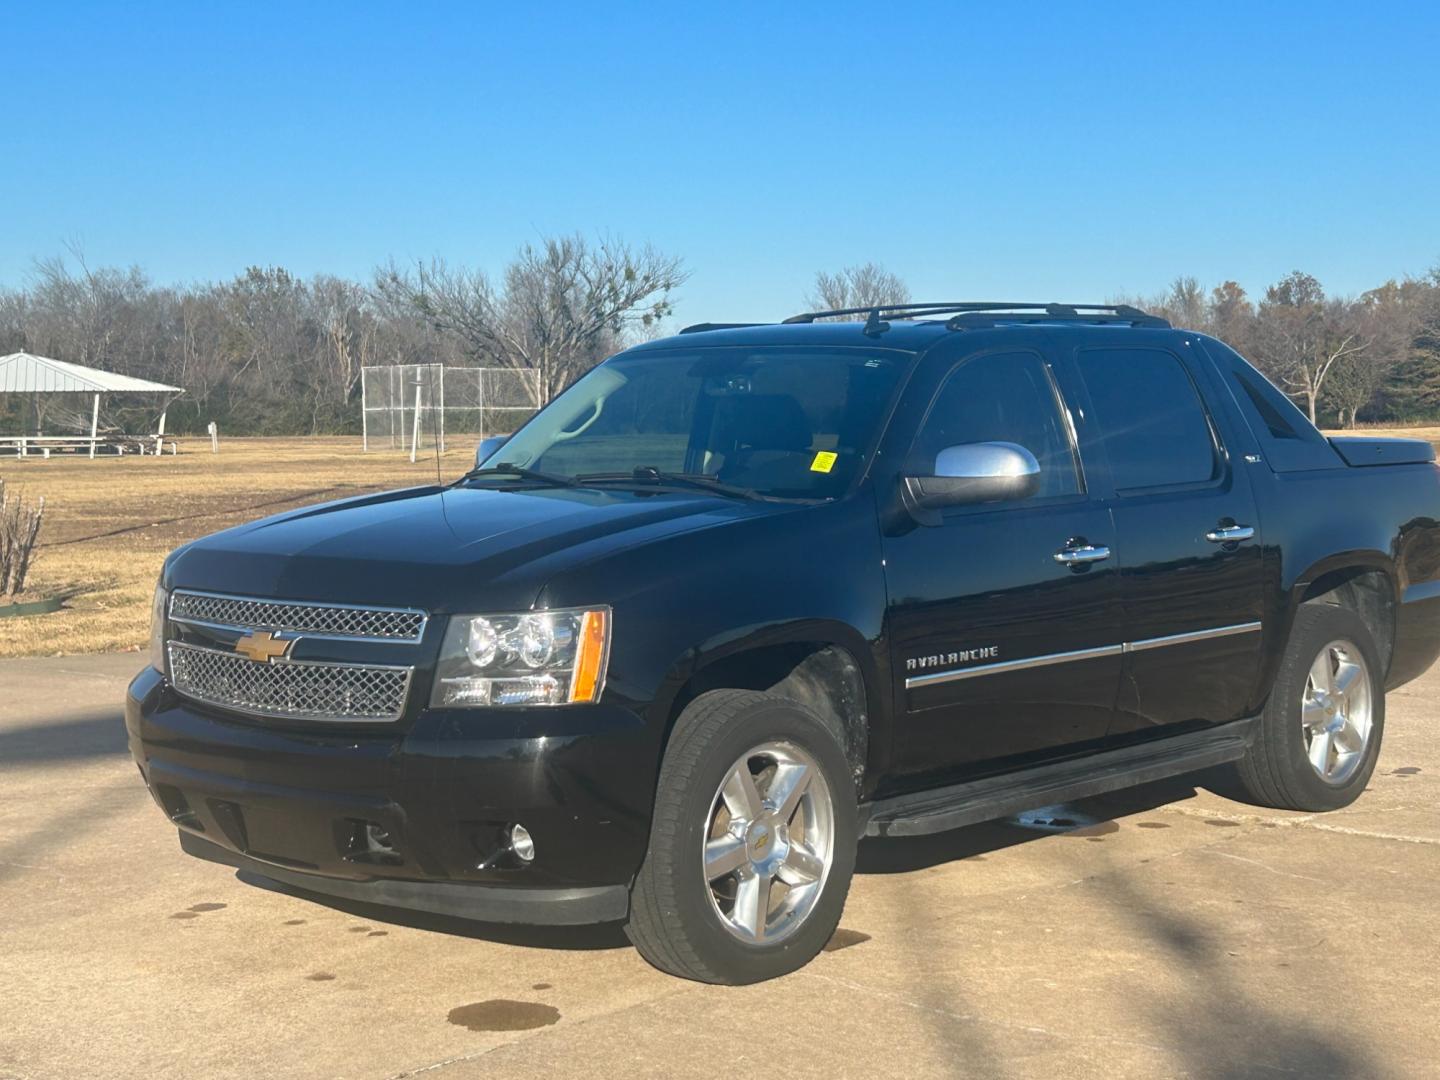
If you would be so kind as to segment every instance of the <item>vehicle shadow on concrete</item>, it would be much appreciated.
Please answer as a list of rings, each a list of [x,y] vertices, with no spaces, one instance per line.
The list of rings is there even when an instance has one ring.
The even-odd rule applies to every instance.
[[[117,755],[127,752],[127,735],[123,715],[117,709],[107,708],[72,716],[64,720],[0,729],[0,769],[13,765],[29,765]]]
[[[1138,983],[1117,1002],[1129,1016],[1112,1035],[1090,1030],[1077,1038],[1152,1049],[1174,1061],[1164,1073],[1218,1080],[1237,1080],[1284,1075],[1360,1080],[1384,1074],[1324,1016],[1292,998],[1270,997],[1247,990],[1241,978],[1245,940],[1185,912],[1175,896],[1146,886],[1141,873],[1097,855],[1093,879],[1105,902],[1129,928],[1127,945],[1160,954],[1166,966],[1186,977],[1166,985]],[[1091,829],[1192,798],[1200,788],[1232,798],[1238,794],[1225,769],[1212,769],[1010,818],[925,837],[864,840],[857,872],[875,875],[911,872],[1026,843],[1073,829]],[[963,978],[957,980],[953,955],[921,949],[914,953],[907,976],[908,994],[933,1034],[935,1045],[953,1047],[955,1076],[1006,1077],[1013,1062],[1023,1075],[1032,1075],[1011,1040],[1017,1028],[1040,1040],[1076,1038],[1048,1004],[1041,1002],[1017,1015],[987,1015],[968,996]],[[918,883],[892,913],[894,930],[901,939],[922,936],[932,922],[923,900],[924,884]]]
[[[1239,959],[1235,942],[1207,929],[1201,920],[1184,916],[1171,898],[1147,893],[1133,876],[1119,872],[1105,879],[1108,903],[1130,918],[1135,928],[1190,974],[1183,1000],[1140,993],[1133,1000],[1143,1031],[1158,1034],[1168,1049],[1185,1061],[1185,1074],[1227,1080],[1291,1073],[1303,1076],[1361,1080],[1383,1075],[1374,1062],[1364,1058],[1356,1045],[1345,1040],[1343,1023],[1287,995],[1263,998],[1245,990],[1234,975]]]
[[[1234,973],[1235,953],[1225,938],[1177,911],[1172,899],[1148,892],[1125,872],[1105,876],[1105,899],[1134,928],[1129,944],[1142,943],[1164,955],[1167,965],[1185,973],[1182,990],[1139,984],[1116,1001],[1123,1013],[1112,1033],[1090,1029],[1076,1036],[1062,1018],[1064,1002],[1017,1004],[1017,1013],[988,1015],[969,996],[944,949],[930,956],[919,951],[910,960],[908,998],[919,1006],[916,1013],[930,1030],[935,1046],[951,1048],[955,1077],[981,1076],[998,1080],[1011,1074],[1010,1064],[1023,1076],[1035,1075],[1015,1040],[1017,1030],[1041,1042],[1085,1040],[1101,1047],[1112,1038],[1121,1054],[1150,1049],[1171,1061],[1154,1073],[1217,1080],[1245,1080],[1288,1075],[1346,1080],[1375,1080],[1385,1074],[1321,1016],[1306,1016],[1304,1004],[1290,999],[1267,999],[1243,989]],[[902,936],[922,934],[929,921],[927,914],[897,912],[893,928]]]
[[[1022,814],[926,836],[870,838],[861,840],[856,870],[858,874],[889,874],[913,872],[1031,842],[1047,835],[1083,828],[1150,811],[1195,797],[1199,788],[1227,798],[1236,798],[1226,772],[1212,768],[1054,807],[1052,815]]]

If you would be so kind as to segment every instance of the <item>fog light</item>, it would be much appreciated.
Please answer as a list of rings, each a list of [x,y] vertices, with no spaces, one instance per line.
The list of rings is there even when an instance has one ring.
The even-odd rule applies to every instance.
[[[510,831],[510,841],[511,849],[522,862],[528,863],[534,860],[535,852],[535,846],[532,838],[528,831],[521,825],[515,824]]]

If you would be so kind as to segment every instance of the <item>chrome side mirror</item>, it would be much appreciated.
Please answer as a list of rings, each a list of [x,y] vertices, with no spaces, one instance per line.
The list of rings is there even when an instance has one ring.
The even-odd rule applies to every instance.
[[[478,444],[475,457],[475,465],[478,469],[508,441],[509,436],[492,436],[484,439]]]
[[[1005,442],[984,442],[947,447],[937,454],[932,476],[904,476],[903,481],[903,497],[907,507],[922,524],[938,524],[938,511],[948,507],[990,502],[1011,501],[1030,497],[1038,491],[1040,482],[1040,466],[1034,455],[1021,445]]]

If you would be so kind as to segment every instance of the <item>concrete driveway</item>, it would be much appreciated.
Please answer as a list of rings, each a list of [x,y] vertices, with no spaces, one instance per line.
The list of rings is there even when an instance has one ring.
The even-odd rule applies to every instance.
[[[745,989],[703,987],[655,973],[608,927],[565,933],[483,927],[318,902],[242,881],[230,870],[184,857],[127,757],[119,704],[126,679],[144,660],[136,655],[0,662],[0,1078],[352,1078],[821,1076],[1138,1077],[1407,1077],[1440,1075],[1440,707],[1440,674],[1393,694],[1380,770],[1358,806],[1324,818],[1259,811],[1208,790],[1203,776],[918,841],[867,842],[839,935],[817,962],[785,980]]]

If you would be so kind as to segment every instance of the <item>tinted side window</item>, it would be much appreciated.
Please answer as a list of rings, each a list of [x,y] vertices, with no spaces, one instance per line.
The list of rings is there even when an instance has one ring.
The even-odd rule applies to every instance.
[[[1188,373],[1176,356],[1162,350],[1117,348],[1081,351],[1077,362],[1090,395],[1094,421],[1106,451],[1117,491],[1209,481],[1217,474],[1217,460],[1213,437],[1205,408]]]
[[[947,447],[961,444],[996,441],[1016,443],[1031,451],[1041,466],[1041,483],[1037,498],[1077,494],[1079,487],[1075,460],[1044,363],[1038,355],[1032,353],[989,354],[966,361],[947,377],[915,442],[907,467],[918,475],[932,473],[937,453]]]

